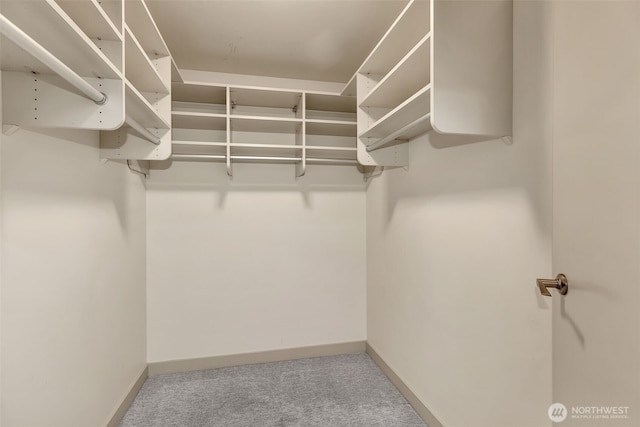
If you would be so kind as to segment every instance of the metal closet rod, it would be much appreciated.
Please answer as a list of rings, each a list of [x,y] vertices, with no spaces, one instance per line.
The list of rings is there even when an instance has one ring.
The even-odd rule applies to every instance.
[[[88,98],[92,100],[99,105],[104,105],[107,101],[107,96],[93,87],[84,79],[28,35],[4,16],[0,13],[0,32],[57,74],[84,94]]]
[[[231,160],[259,161],[294,162],[302,161],[302,158],[298,157],[286,157],[264,156],[253,156],[234,155],[230,156]],[[223,160],[227,159],[227,155],[215,155],[193,154],[173,154],[171,158],[178,160]],[[357,161],[353,160],[345,159],[317,158],[306,158],[306,163],[330,163],[343,164],[358,165]]]
[[[288,157],[266,156],[259,156],[237,155],[232,155],[228,157],[232,160],[242,160],[265,161],[276,161],[280,162],[284,161],[297,162],[303,159],[299,157]],[[192,154],[173,154],[172,158],[179,160],[191,160],[189,159],[197,160],[201,159],[204,160],[223,160],[227,159],[227,155],[214,155]]]
[[[129,126],[135,130],[145,138],[155,145],[159,145],[162,140],[152,133],[129,115],[126,115],[125,119],[125,123]]]
[[[430,113],[427,114],[406,125],[400,129],[377,141],[371,144],[366,147],[366,151],[369,152],[382,148],[397,139],[405,133],[416,126],[426,121],[430,118]]]

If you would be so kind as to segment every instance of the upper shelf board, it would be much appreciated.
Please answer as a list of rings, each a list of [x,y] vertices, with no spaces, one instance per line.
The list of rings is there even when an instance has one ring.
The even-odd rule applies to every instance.
[[[260,107],[283,108],[292,109],[296,107],[301,109],[301,101],[302,93],[300,92],[265,90],[246,89],[230,88],[230,94],[232,105],[243,106]]]
[[[174,83],[172,86],[172,99],[175,101],[206,104],[215,104],[224,106],[226,103],[226,87]]]
[[[356,113],[356,98],[347,96],[321,95],[306,93],[306,110],[308,111],[312,110],[332,112],[351,113]]]
[[[377,121],[368,129],[358,135],[362,138],[382,138],[395,132],[430,112],[429,105],[429,99],[431,86],[427,85],[411,97]],[[430,129],[429,125],[426,130]]]
[[[342,94],[353,96],[356,90],[355,75],[360,74],[371,74],[384,75],[388,73],[394,65],[400,61],[412,47],[430,31],[430,0],[411,0],[365,60],[345,87]]]
[[[57,3],[91,39],[112,40],[122,40],[122,35],[121,24],[122,18],[121,5],[114,4],[115,2],[92,0],[78,1],[80,0],[56,0]],[[107,11],[102,6],[103,3],[107,5],[112,5],[120,10],[120,15],[117,24],[112,20]]]
[[[429,74],[430,50],[429,35],[427,35],[379,82],[363,100],[361,105],[368,107],[394,107],[398,105],[415,93],[415,86],[424,87],[430,82]]]
[[[116,66],[104,55],[69,16],[55,2],[41,1],[8,1],[2,0],[0,12],[14,24],[21,29],[39,44],[55,56],[82,77],[93,77],[111,79],[118,79],[122,77]],[[55,74],[50,69],[5,37],[1,37],[1,69],[5,71],[12,71],[33,72],[41,74]]]
[[[145,92],[169,94],[170,90],[163,80],[158,71],[147,55],[131,30],[126,24],[125,29],[125,57],[126,69],[125,73],[127,78],[139,91]]]
[[[125,0],[125,21],[134,31],[136,37],[144,49],[148,54],[161,57],[170,56],[169,50],[161,35],[159,30],[152,17],[144,1],[142,0]]]

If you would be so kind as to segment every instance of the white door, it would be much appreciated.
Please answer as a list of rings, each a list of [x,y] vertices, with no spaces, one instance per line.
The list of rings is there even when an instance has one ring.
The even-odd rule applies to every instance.
[[[640,426],[640,1],[581,1],[555,1],[553,7],[554,84],[553,91],[553,213],[554,219],[553,264],[554,273],[566,273],[569,283],[568,295],[561,297],[553,289],[553,401],[564,404],[568,411],[555,410],[557,425],[606,427]]]

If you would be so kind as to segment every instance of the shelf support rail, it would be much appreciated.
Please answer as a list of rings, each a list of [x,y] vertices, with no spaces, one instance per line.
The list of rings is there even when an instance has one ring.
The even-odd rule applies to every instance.
[[[161,139],[156,136],[143,126],[130,116],[126,114],[125,123],[138,132],[142,136],[149,141],[155,145],[159,145],[161,143]]]
[[[406,125],[400,129],[390,134],[385,137],[380,139],[366,147],[366,151],[369,152],[379,149],[383,148],[397,139],[411,129],[417,126],[426,121],[430,119],[430,113],[428,113],[421,117]]]
[[[0,32],[23,49],[57,74],[66,81],[84,94],[88,98],[92,100],[99,105],[104,105],[107,101],[107,96],[93,87],[84,79],[42,46],[8,19],[4,15],[0,14]]]

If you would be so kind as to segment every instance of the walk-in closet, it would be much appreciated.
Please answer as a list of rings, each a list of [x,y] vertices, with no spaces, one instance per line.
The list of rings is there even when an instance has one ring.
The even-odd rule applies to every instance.
[[[0,423],[1,427],[256,426],[542,427],[552,425],[614,427],[640,426],[640,1],[415,0],[0,0]]]

